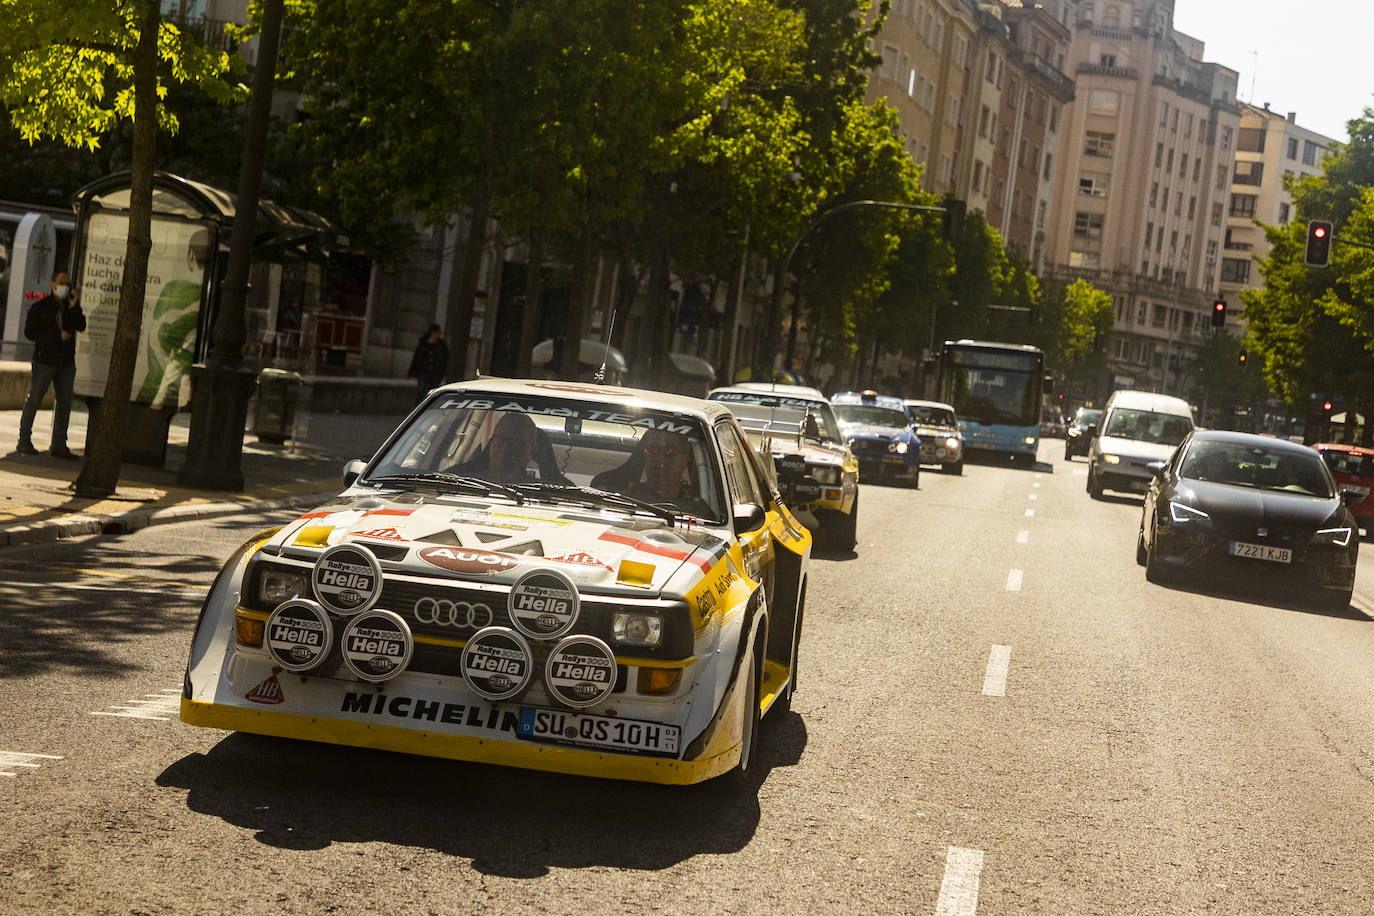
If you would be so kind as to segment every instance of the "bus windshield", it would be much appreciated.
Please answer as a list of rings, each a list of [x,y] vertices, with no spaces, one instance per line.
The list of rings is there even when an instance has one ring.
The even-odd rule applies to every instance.
[[[941,399],[951,404],[960,419],[979,423],[1026,427],[1038,425],[1043,377],[1043,355],[1037,350],[1008,349],[976,344],[950,345],[943,351],[941,363]]]

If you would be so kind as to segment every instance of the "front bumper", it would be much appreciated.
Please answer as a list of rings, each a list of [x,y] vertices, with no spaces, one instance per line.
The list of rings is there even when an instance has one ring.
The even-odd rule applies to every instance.
[[[1291,563],[1284,563],[1231,556],[1229,544],[1235,539],[1201,524],[1191,529],[1175,526],[1158,529],[1154,549],[1158,561],[1168,568],[1194,575],[1264,588],[1290,588],[1308,592],[1315,590],[1347,591],[1354,585],[1356,566],[1353,554],[1349,550],[1331,545],[1274,541],[1273,546],[1286,547],[1292,551]],[[1241,539],[1249,543],[1267,543],[1265,538],[1250,537]]]
[[[1099,463],[1096,478],[1102,489],[1142,494],[1147,491],[1154,475],[1146,469],[1135,470],[1128,466],[1114,466]]]

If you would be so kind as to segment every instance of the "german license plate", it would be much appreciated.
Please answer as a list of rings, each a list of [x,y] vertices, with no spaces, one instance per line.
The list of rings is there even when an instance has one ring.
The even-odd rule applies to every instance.
[[[1265,561],[1281,563],[1291,563],[1291,549],[1273,546],[1234,541],[1230,541],[1229,546],[1229,552],[1232,556],[1257,559]]]
[[[527,740],[571,746],[665,755],[677,755],[680,731],[678,727],[649,722],[528,707],[523,707],[521,713],[518,734]]]

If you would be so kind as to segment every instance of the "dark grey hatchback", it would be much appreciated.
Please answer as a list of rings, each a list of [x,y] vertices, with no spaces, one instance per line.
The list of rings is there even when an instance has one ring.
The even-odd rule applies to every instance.
[[[1158,582],[1180,573],[1236,579],[1260,584],[1293,585],[1325,606],[1344,610],[1349,605],[1354,583],[1359,539],[1357,523],[1348,507],[1363,495],[1337,486],[1317,451],[1306,446],[1266,436],[1212,430],[1194,430],[1153,478],[1145,497],[1136,555],[1150,581]]]

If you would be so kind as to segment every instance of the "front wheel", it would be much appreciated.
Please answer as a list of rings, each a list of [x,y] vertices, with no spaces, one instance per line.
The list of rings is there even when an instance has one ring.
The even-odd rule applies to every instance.
[[[963,475],[963,459],[943,465],[942,466],[942,471],[949,474],[958,475]]]
[[[1138,538],[1136,548],[1136,561],[1139,566],[1146,566],[1147,554],[1144,544],[1143,535],[1143,524],[1138,534]]]
[[[840,550],[851,551],[855,549],[857,542],[857,522],[859,510],[859,497],[857,492],[849,514],[838,510],[830,515],[827,534],[827,539],[832,547]]]
[[[747,657],[741,664],[740,676],[743,680],[744,690],[742,713],[744,719],[741,739],[740,758],[735,767],[713,780],[721,789],[733,794],[741,793],[747,790],[755,769],[760,719],[758,685],[759,680],[755,646],[751,648]]]
[[[1087,477],[1087,491],[1091,498],[1096,499],[1101,499],[1103,494],[1103,488],[1101,484],[1097,479],[1092,465],[1090,464]]]
[[[1145,573],[1147,581],[1156,584],[1162,584],[1168,580],[1169,574],[1159,556],[1159,541],[1157,525],[1152,528],[1153,533],[1151,546],[1146,550],[1145,565]]]

